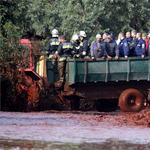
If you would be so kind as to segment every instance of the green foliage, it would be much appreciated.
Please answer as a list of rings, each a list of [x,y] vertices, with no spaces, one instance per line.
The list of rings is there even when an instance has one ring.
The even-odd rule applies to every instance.
[[[1,12],[0,16],[1,26],[1,34],[0,36],[9,37],[8,34],[14,34],[9,32],[5,29],[10,27],[10,25],[14,27],[22,37],[28,37],[32,38],[39,36],[43,38],[47,38],[47,37],[51,36],[51,29],[57,28],[60,34],[66,34],[69,40],[73,33],[81,30],[85,30],[91,42],[95,38],[96,33],[102,33],[106,31],[114,31],[116,35],[120,32],[124,32],[128,31],[132,29],[137,29],[135,30],[146,32],[150,30],[150,0],[105,0],[106,1],[100,0],[96,0],[92,1],[88,0],[14,0],[0,0]]]

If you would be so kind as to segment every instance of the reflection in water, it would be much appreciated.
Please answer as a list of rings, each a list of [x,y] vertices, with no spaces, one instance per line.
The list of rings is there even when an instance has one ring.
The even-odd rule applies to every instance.
[[[0,140],[0,150],[31,150],[29,149],[36,150],[43,150],[41,149],[48,150],[129,150],[127,149],[134,150],[146,150],[150,149],[150,143],[148,144],[134,144],[129,142],[114,140],[109,140],[103,143],[76,143],[78,144],[70,143],[50,142],[40,141],[36,141],[18,140]]]

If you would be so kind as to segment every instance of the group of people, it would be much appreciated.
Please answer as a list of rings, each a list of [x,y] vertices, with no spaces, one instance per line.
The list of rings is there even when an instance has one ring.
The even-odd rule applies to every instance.
[[[95,39],[90,45],[87,38],[86,34],[84,31],[80,31],[79,35],[75,34],[72,38],[72,43],[67,41],[65,36],[59,36],[58,34],[58,30],[54,29],[53,31],[52,29],[52,37],[49,41],[46,48],[46,52],[48,55],[52,60],[53,67],[50,69],[54,70],[56,62],[56,58],[59,58],[59,72],[60,80],[55,84],[62,86],[62,84],[64,80],[64,74],[65,62],[67,58],[74,58],[93,59],[93,60],[97,58],[106,58],[106,57],[111,60],[114,57],[117,61],[119,57],[129,58],[127,57],[140,57],[144,58],[146,56],[150,56],[150,41],[149,43],[150,36],[150,30],[147,34],[145,33],[136,32],[136,30],[132,30],[131,32],[126,32],[125,36],[123,32],[119,33],[118,38],[119,39],[115,39],[114,34],[113,32],[105,33],[101,36],[100,34],[97,34]]]
[[[54,29],[52,32],[52,37],[49,41],[46,48],[46,51],[49,56],[49,58],[53,58],[55,55],[59,56],[59,61],[63,61],[67,59],[67,57],[72,58],[79,58],[90,59],[103,58],[107,57],[108,59],[112,59],[112,57],[115,57],[116,61],[119,57],[126,57],[124,58],[133,57],[140,57],[144,58],[146,56],[150,56],[150,41],[149,43],[150,35],[150,31],[146,34],[147,33],[140,34],[142,33],[137,33],[134,29],[130,32],[126,32],[125,36],[122,32],[118,34],[118,39],[115,39],[113,32],[105,33],[102,36],[99,34],[96,35],[96,39],[91,43],[91,47],[86,36],[86,34],[84,31],[80,31],[79,35],[75,34],[72,38],[72,43],[67,41],[65,36],[58,36],[58,30]]]

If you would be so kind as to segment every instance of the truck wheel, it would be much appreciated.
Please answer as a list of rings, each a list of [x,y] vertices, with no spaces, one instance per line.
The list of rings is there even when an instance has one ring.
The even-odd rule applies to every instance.
[[[96,109],[101,112],[107,112],[116,111],[116,110],[118,106],[118,101],[119,100],[115,99],[110,100],[104,99],[100,100],[96,100],[95,103]]]
[[[25,79],[25,84],[23,85],[19,85],[18,90],[18,94],[19,92],[17,99],[16,107],[16,111],[32,111],[36,110],[37,107],[39,103],[40,95],[40,89],[37,83],[35,82],[37,81],[32,80],[32,78],[28,76],[26,76]]]
[[[35,83],[37,82],[33,82],[30,86],[30,88],[29,86],[27,90],[28,94],[28,100],[27,98],[28,104],[27,111],[32,111],[36,110],[36,109],[38,105],[40,96],[39,92],[39,88],[37,84]]]
[[[119,105],[121,110],[125,112],[137,112],[141,110],[143,106],[144,101],[143,99],[143,95],[138,90],[134,89],[128,89],[124,91],[123,91],[119,98]]]

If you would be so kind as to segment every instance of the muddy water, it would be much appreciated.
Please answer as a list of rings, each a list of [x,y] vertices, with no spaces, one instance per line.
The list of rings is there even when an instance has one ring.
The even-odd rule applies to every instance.
[[[122,141],[109,140],[103,143],[67,143],[54,142],[36,141],[18,140],[0,140],[0,150],[36,150],[43,150],[41,149],[50,150],[149,150],[150,148],[150,144],[134,144]]]
[[[140,117],[143,121],[143,115],[137,114],[112,113],[92,113],[76,114],[63,112],[60,113],[44,112],[24,113],[14,112],[0,112],[0,150],[3,149],[48,149],[63,150],[71,149],[75,150],[82,149],[88,150],[103,149],[105,150],[110,149],[132,149],[130,150],[137,149],[150,149],[150,128],[145,124],[139,124],[140,120],[139,119]],[[136,123],[138,117],[138,124]],[[92,114],[97,114],[93,116]]]

